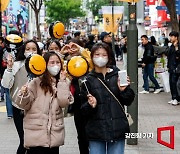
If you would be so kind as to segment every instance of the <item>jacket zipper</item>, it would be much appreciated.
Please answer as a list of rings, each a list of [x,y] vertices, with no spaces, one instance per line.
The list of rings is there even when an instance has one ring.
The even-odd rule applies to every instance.
[[[48,120],[48,126],[47,130],[48,128],[47,132],[49,139],[49,144],[48,142],[50,148],[51,142],[51,136],[50,136],[52,124],[51,113],[51,109],[52,105],[50,104],[52,104],[53,96],[51,96],[50,103],[49,102],[49,107]]]

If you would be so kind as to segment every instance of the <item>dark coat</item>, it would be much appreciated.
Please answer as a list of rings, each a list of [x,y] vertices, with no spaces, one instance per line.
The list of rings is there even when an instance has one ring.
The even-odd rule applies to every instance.
[[[89,41],[85,44],[85,48],[88,48],[89,50],[90,52],[92,48],[95,43],[93,41]]]
[[[167,56],[168,60],[167,67],[168,67],[168,71],[171,73],[175,73],[176,71],[177,66],[180,64],[180,44],[178,44],[179,46],[179,48],[176,52],[175,49],[174,45],[171,45]]]
[[[155,59],[154,54],[154,49],[151,43],[149,42],[145,45],[144,46],[144,52],[142,60],[142,63],[147,64],[153,64],[155,61],[157,57]]]
[[[100,73],[96,73],[95,70],[88,74],[86,83],[90,93],[91,94],[96,98],[97,102],[97,106],[94,108],[91,107],[87,101],[87,91],[83,85],[82,90],[82,95],[84,99],[82,102],[83,102],[81,109],[82,109],[82,113],[87,116],[86,134],[89,140],[110,141],[115,141],[125,137],[125,133],[129,133],[129,125],[126,117],[121,107],[118,103],[97,78],[98,77],[107,85],[123,106],[125,105],[129,105],[133,102],[135,95],[132,89],[131,89],[129,85],[124,91],[120,91],[117,84],[118,76],[118,68],[114,67],[112,72],[107,73],[104,78],[104,76]]]

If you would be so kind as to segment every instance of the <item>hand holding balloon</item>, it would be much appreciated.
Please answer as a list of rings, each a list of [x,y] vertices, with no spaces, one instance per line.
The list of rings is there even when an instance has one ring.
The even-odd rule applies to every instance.
[[[88,103],[93,107],[91,108],[95,108],[97,104],[97,101],[95,97],[91,95],[86,84],[86,80],[87,81],[85,77],[83,80],[80,80],[81,84],[85,84],[84,85],[88,94],[87,95],[88,99]]]
[[[95,97],[90,94],[87,95],[88,99],[88,103],[93,107],[91,108],[95,108],[97,104],[97,101]]]
[[[21,93],[22,95],[27,94],[28,89],[28,85],[27,84],[21,87]]]
[[[67,71],[66,70],[62,70],[60,73],[60,81],[65,81],[67,76]]]
[[[20,91],[22,96],[21,95],[20,103],[21,105],[22,100],[25,94],[26,95],[28,91],[28,84],[27,84],[23,86],[22,86]]]
[[[13,63],[14,65],[14,60],[12,56],[13,55],[8,54],[7,61],[7,67],[8,69],[12,69]]]

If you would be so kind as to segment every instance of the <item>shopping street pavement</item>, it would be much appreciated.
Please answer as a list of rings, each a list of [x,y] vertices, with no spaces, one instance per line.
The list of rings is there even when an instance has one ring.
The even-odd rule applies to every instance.
[[[169,105],[167,102],[170,100],[170,93],[161,92],[160,94],[152,94],[154,93],[146,94],[138,94],[139,100],[139,110],[138,127],[139,133],[153,133],[153,139],[138,139],[138,145],[126,145],[125,150],[125,154],[180,154],[180,105],[176,106]],[[5,109],[5,103],[0,101],[0,154],[15,154],[18,143],[18,137],[12,119],[7,119]],[[66,132],[65,139],[65,145],[60,148],[60,154],[79,154],[78,146],[77,141],[77,136],[74,124],[73,117],[68,117],[70,118],[65,118],[65,128]],[[165,126],[175,126],[175,149],[173,150],[166,147],[157,143],[157,128]],[[142,78],[141,71],[139,71],[139,91],[142,90]],[[169,142],[169,136],[167,131],[162,134],[162,139]],[[122,63],[118,62],[119,67]]]

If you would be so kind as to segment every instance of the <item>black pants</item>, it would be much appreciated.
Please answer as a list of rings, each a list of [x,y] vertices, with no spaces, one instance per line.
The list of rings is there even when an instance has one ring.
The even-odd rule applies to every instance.
[[[175,100],[180,101],[177,90],[177,83],[179,76],[178,74],[174,73],[170,73],[169,78],[170,88],[171,92],[172,100],[177,99]]]
[[[84,117],[82,115],[80,111],[81,110],[75,110],[74,113],[74,119],[77,132],[78,136],[78,142],[80,154],[89,154],[89,143],[86,136],[85,129],[86,121]]]
[[[13,106],[13,117],[15,126],[18,133],[19,138],[20,142],[19,146],[17,150],[17,154],[25,154],[26,152],[26,148],[24,148],[24,136],[23,125],[23,121],[24,115],[22,111],[22,110],[19,109]]]
[[[29,149],[27,149],[27,154],[59,154],[59,147],[55,147],[51,148],[47,147],[32,147]]]

